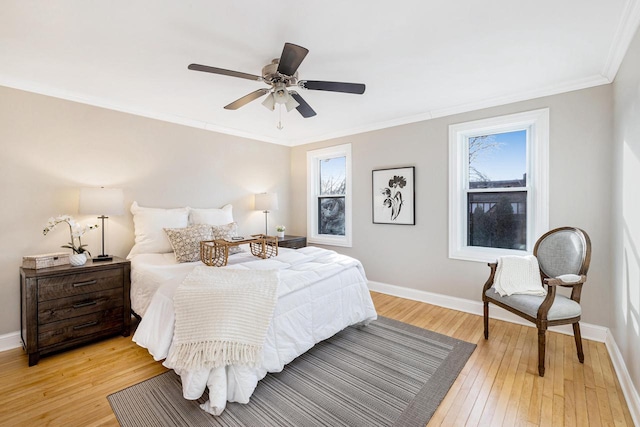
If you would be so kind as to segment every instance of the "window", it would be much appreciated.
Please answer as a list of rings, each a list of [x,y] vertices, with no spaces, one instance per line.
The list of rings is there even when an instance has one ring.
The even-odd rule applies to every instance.
[[[450,199],[449,208],[449,258],[490,262],[503,255],[522,255],[532,252],[536,239],[548,229],[548,109],[533,111],[454,125],[449,128]]]
[[[351,144],[342,145],[307,152],[308,176],[308,226],[307,239],[311,243],[351,247]]]

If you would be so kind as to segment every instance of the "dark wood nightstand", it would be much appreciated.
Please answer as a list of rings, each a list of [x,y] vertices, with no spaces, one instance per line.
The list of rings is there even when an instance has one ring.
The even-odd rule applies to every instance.
[[[306,246],[306,237],[302,236],[296,236],[286,235],[283,237],[278,237],[278,246],[285,248],[298,249],[302,248]]]
[[[127,337],[130,333],[131,314],[130,309],[130,261],[114,257],[112,261],[94,262],[90,260],[84,265],[76,267],[68,265],[39,269],[30,269],[20,268],[21,302],[21,335],[24,347],[29,357],[29,366],[37,365],[40,356],[83,344],[100,338],[119,333]]]

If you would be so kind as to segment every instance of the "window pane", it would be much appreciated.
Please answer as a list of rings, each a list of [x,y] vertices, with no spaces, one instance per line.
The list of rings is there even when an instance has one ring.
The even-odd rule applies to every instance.
[[[318,234],[323,235],[336,235],[345,236],[345,197],[318,197]]]
[[[320,160],[320,195],[343,195],[346,191],[346,156]]]
[[[469,147],[469,185],[470,189],[479,188],[498,188],[521,187],[526,186],[526,130],[474,137],[470,137],[468,141]]]
[[[523,191],[502,193],[491,192],[481,193],[468,193],[468,246],[475,246],[522,250],[526,250],[526,212],[527,192]]]

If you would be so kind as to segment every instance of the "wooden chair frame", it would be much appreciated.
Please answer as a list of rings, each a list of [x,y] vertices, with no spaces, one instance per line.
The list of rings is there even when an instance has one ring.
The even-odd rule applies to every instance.
[[[541,242],[550,235],[562,231],[571,231],[581,234],[586,244],[581,267],[578,273],[581,277],[579,281],[569,283],[556,278],[550,278],[541,269],[540,273],[542,282],[547,288],[547,295],[538,309],[537,316],[533,317],[514,308],[486,296],[486,292],[493,284],[496,271],[497,263],[489,263],[490,275],[483,288],[482,297],[484,308],[484,337],[488,340],[489,332],[489,302],[490,302],[535,324],[538,330],[538,366],[539,376],[543,377],[545,372],[546,329],[551,326],[567,324],[572,324],[579,362],[584,364],[584,357],[579,322],[580,316],[571,318],[548,321],[547,316],[556,296],[556,290],[558,286],[572,288],[570,299],[580,304],[582,285],[586,282],[591,256],[591,244],[589,236],[581,229],[573,227],[560,227],[546,233],[538,239],[535,245],[533,253],[536,257]]]

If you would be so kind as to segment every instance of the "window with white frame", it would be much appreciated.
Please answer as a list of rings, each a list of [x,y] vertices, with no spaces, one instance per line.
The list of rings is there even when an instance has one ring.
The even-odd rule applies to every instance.
[[[307,238],[310,243],[351,247],[351,143],[307,152],[308,189],[307,228]]]
[[[548,173],[549,109],[532,111],[459,124],[449,126],[449,254],[450,258],[476,261],[493,262],[501,255],[524,255],[532,252],[536,239],[548,229]]]

